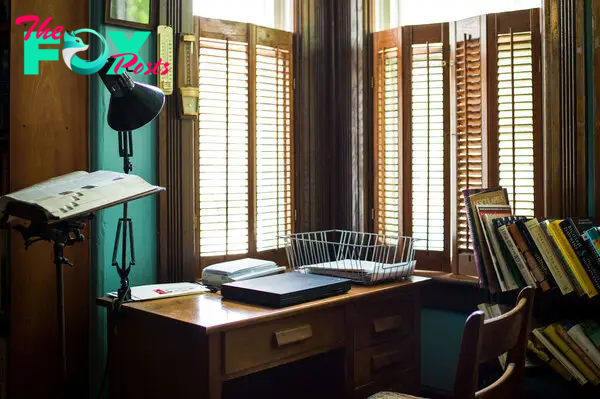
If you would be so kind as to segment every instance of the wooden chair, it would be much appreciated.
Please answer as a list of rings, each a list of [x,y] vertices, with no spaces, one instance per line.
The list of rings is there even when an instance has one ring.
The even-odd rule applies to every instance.
[[[516,305],[512,310],[498,317],[484,321],[484,312],[476,311],[469,316],[465,324],[462,340],[453,394],[453,399],[463,399],[480,398],[491,399],[518,398],[522,389],[524,373],[525,359],[528,336],[530,328],[534,291],[531,287],[525,287],[519,294]],[[478,371],[480,364],[496,358],[503,353],[507,353],[506,367],[502,376],[489,386],[477,391]],[[370,399],[391,399],[418,398],[414,396],[390,392],[380,392],[370,397]]]

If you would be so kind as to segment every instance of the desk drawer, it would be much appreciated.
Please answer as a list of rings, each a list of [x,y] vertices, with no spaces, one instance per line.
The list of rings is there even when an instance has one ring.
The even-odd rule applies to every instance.
[[[355,348],[360,349],[368,346],[390,341],[394,341],[398,342],[405,337],[413,333],[414,327],[413,301],[411,296],[405,295],[400,296],[390,296],[386,298],[357,305],[355,310],[356,314],[355,330]]]
[[[415,367],[415,354],[414,341],[410,339],[406,339],[401,341],[388,343],[363,349],[355,353],[354,375],[355,379],[355,386],[357,387],[377,381],[394,379],[393,377],[407,370]]]
[[[340,307],[317,312],[309,313],[226,332],[224,338],[224,359],[225,373],[229,375],[241,373],[247,370],[255,369],[261,366],[265,368],[285,363],[286,359],[299,356],[307,357],[324,350],[338,346],[344,341],[344,310]]]

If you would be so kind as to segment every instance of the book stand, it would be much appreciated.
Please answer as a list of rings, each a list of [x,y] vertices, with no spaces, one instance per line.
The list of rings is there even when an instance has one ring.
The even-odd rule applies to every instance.
[[[62,370],[62,385],[65,392],[68,388],[68,379],[66,359],[66,343],[65,324],[64,301],[63,265],[75,266],[64,256],[64,250],[66,246],[71,246],[86,239],[82,232],[86,225],[86,221],[93,219],[93,214],[90,214],[72,219],[60,221],[55,223],[33,222],[27,227],[21,225],[13,227],[21,233],[24,239],[26,251],[33,244],[40,241],[47,241],[53,243],[54,261],[56,272],[57,308],[57,315],[59,338],[59,354]]]

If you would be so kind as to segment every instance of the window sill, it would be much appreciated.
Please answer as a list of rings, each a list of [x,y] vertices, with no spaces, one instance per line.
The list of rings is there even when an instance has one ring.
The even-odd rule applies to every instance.
[[[437,271],[421,270],[416,269],[414,274],[418,276],[429,277],[443,282],[456,283],[463,283],[479,285],[479,281],[477,277],[473,276],[451,273]]]

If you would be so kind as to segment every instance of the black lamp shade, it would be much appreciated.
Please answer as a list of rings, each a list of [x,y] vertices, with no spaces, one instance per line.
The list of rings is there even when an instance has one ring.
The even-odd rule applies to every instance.
[[[108,72],[116,60],[114,57],[110,57],[104,67],[98,73],[111,95],[110,103],[108,113],[108,123],[111,128],[117,131],[129,131],[141,128],[149,123],[159,115],[165,103],[165,97],[164,92],[157,87],[136,82],[132,79],[126,71],[119,75],[109,75]]]

